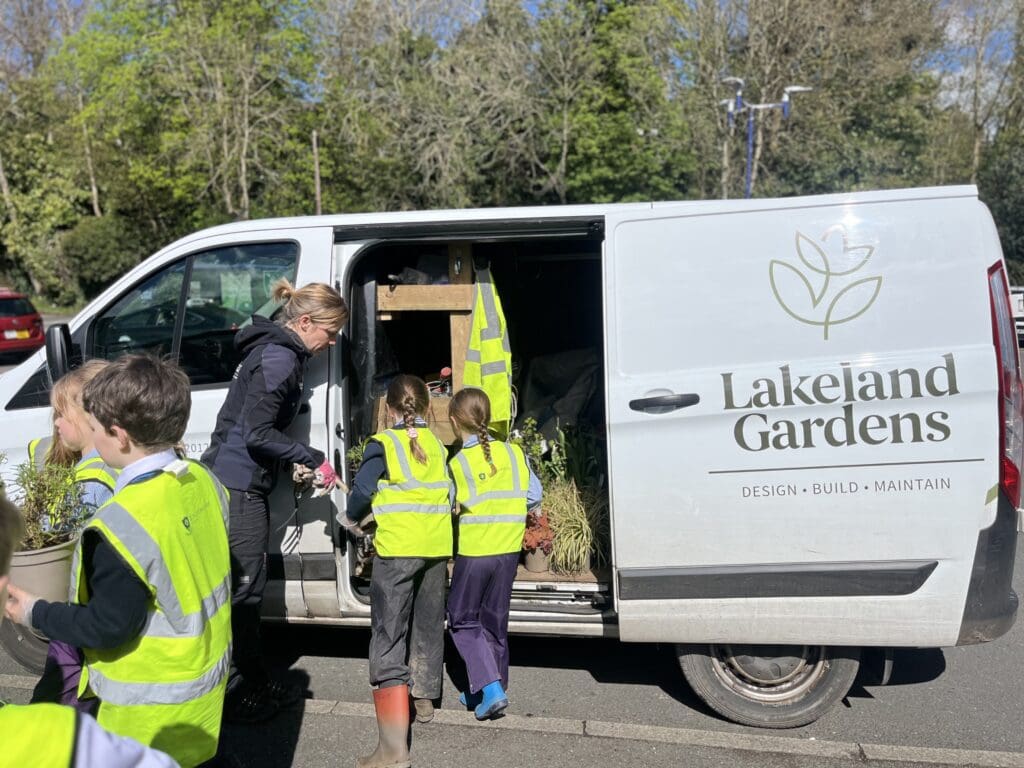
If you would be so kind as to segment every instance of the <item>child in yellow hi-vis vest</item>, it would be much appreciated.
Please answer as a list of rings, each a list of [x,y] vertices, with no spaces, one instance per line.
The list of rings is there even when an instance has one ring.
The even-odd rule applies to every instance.
[[[95,720],[71,707],[54,704],[6,705],[0,702],[0,732],[3,746],[0,752],[0,766],[65,766],[69,768],[177,768],[178,764],[165,754],[144,746],[131,739],[114,735],[100,728]],[[23,523],[19,511],[0,490],[0,605],[4,605],[12,553],[23,534]]]
[[[429,394],[425,383],[416,376],[400,375],[391,382],[385,398],[393,427],[373,436],[368,444],[340,523],[351,530],[371,507],[377,526],[370,590],[371,610],[371,632],[369,670],[379,731],[379,745],[372,755],[358,759],[359,768],[397,768],[410,765],[407,738],[410,718],[409,693],[411,689],[419,722],[433,718],[433,700],[440,698],[443,668],[444,596],[447,563],[453,548],[450,499],[452,487],[446,464],[448,454],[445,445],[430,431],[424,418],[429,408]]]
[[[50,465],[74,466],[76,484],[89,515],[111,498],[119,472],[104,462],[95,448],[91,430],[82,400],[84,387],[108,365],[108,361],[95,359],[87,361],[55,382],[50,399],[53,412],[54,433],[52,438],[34,440],[29,446],[30,459],[40,468]],[[80,704],[77,693],[82,665],[81,649],[53,639],[49,645],[44,671],[32,695],[32,702],[52,702],[82,707],[84,712],[89,710],[88,704]]]
[[[460,510],[458,521],[458,546],[447,608],[449,633],[466,665],[469,687],[460,697],[461,704],[472,707],[478,720],[496,716],[508,706],[507,696],[509,657],[507,635],[511,594],[523,541],[527,510],[540,504],[542,490],[518,445],[492,440],[487,432],[491,417],[489,397],[482,390],[466,388],[456,394],[449,405],[449,417],[456,433],[462,437],[462,450],[449,462]]]
[[[90,518],[78,543],[72,567],[71,603],[50,603],[11,586],[6,615],[55,639],[83,648],[85,667],[79,694],[99,698],[97,721],[106,729],[167,752],[185,768],[205,762],[216,755],[230,654],[230,563],[227,533],[228,500],[226,491],[203,465],[179,458],[174,449],[185,433],[191,406],[189,378],[176,364],[145,355],[127,355],[108,365],[86,387],[82,396],[96,448],[106,463],[121,470],[113,497]]]

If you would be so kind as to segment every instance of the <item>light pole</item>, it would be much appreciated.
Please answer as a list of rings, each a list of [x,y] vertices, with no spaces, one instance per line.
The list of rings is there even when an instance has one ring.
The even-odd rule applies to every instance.
[[[746,111],[747,115],[747,136],[745,182],[745,197],[750,199],[752,192],[752,163],[754,144],[754,130],[755,116],[757,112],[774,109],[781,109],[785,120],[789,118],[791,107],[791,95],[796,93],[813,91],[811,87],[796,85],[784,87],[782,101],[769,103],[754,103],[744,102],[742,93],[744,84],[743,78],[730,76],[722,79],[723,84],[731,85],[735,88],[733,97],[722,101],[720,105],[726,107],[728,122],[730,129],[734,126],[739,113]]]

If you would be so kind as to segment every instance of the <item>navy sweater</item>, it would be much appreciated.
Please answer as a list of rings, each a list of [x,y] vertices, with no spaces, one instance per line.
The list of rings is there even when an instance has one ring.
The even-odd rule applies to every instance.
[[[260,316],[253,316],[253,324],[236,334],[235,346],[246,355],[235,373],[225,401],[220,410],[210,444],[201,459],[226,488],[266,494],[272,489],[278,465],[300,463],[314,470],[325,460],[324,453],[301,444],[283,433],[298,414],[303,388],[303,374],[310,352],[294,332]]]

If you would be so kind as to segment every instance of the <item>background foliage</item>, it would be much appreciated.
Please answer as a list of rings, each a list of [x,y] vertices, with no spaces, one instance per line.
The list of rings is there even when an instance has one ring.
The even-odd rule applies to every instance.
[[[0,278],[66,304],[93,294],[130,265],[182,234],[206,225],[251,217],[368,210],[733,197],[743,194],[744,125],[728,128],[720,102],[732,94],[722,76],[742,76],[748,101],[776,102],[787,84],[811,85],[815,91],[797,96],[791,119],[766,111],[756,123],[754,195],[775,196],[919,185],[976,183],[995,220],[1018,283],[1024,276],[1024,77],[1019,0],[462,0],[0,0]]]

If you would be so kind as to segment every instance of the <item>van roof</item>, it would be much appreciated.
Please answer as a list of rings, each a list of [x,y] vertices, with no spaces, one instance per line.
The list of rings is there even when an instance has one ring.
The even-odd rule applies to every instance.
[[[591,217],[634,210],[691,207],[695,212],[710,213],[766,210],[826,205],[964,197],[977,198],[977,188],[973,185],[935,187],[855,192],[800,197],[678,201],[580,205],[428,210],[334,214],[247,220],[221,225],[196,232],[178,242],[185,242],[217,235],[273,229],[290,229],[308,227],[357,227],[363,225],[415,224],[425,222],[470,221]]]

